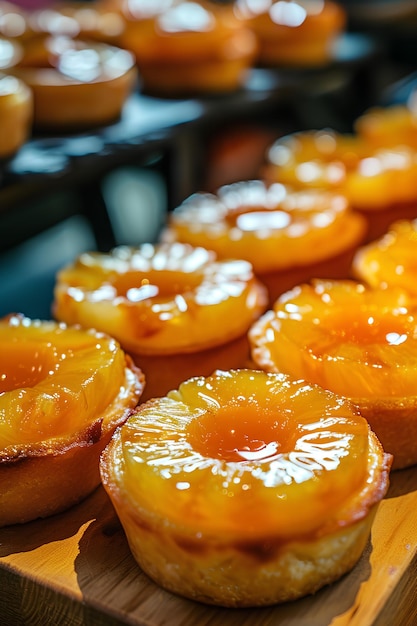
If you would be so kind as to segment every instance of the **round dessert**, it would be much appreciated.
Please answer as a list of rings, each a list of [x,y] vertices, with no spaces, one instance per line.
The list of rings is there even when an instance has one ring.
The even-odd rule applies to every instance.
[[[365,239],[367,223],[363,216],[350,210],[345,196],[330,191],[314,189],[296,190],[279,183],[268,184],[260,180],[249,180],[220,187],[216,194],[198,193],[191,196],[169,215],[169,222],[161,238],[171,241],[180,241],[214,250],[219,258],[244,258],[252,264],[255,274],[267,287],[271,304],[282,293],[300,282],[315,277],[335,278],[351,276],[351,265],[354,252]]]
[[[348,402],[321,388],[281,375],[252,370],[215,371],[208,378],[198,377],[187,381],[166,396],[143,404],[115,434],[100,460],[102,481],[125,530],[133,556],[147,575],[167,590],[204,603],[234,607],[264,606],[295,599],[314,592],[339,578],[354,566],[366,546],[377,506],[387,491],[391,458],[386,454],[368,424]]]
[[[353,209],[363,212],[368,221],[368,239],[372,240],[384,233],[390,223],[397,219],[417,217],[417,189],[415,182],[417,174],[417,153],[409,146],[375,148],[359,136],[341,134],[331,130],[297,132],[277,139],[267,153],[266,162],[262,170],[262,177],[269,181],[277,181],[297,187],[317,187],[336,190],[345,195]]]
[[[2,35],[3,29],[1,28],[4,8],[0,4],[0,161],[12,157],[28,138],[31,134],[33,113],[33,98],[30,88],[22,81],[9,75],[8,71],[19,63],[23,54],[23,48],[17,40],[7,38]]]
[[[139,70],[142,88],[146,92],[166,96],[225,93],[236,90],[242,86],[252,65],[257,49],[256,37],[243,21],[238,19],[230,6],[212,3],[181,1],[148,16],[140,13],[138,17],[126,15],[127,22],[119,44],[134,53]]]
[[[124,29],[124,21],[119,11],[115,10],[96,0],[96,1],[56,2],[49,6],[31,11],[28,17],[28,23],[34,36],[39,35],[64,35],[88,41],[92,40],[118,46],[119,38]]]
[[[11,314],[0,321],[0,526],[22,523],[41,517],[46,517],[67,509],[87,496],[100,484],[99,456],[116,428],[124,422],[138,403],[143,389],[144,378],[142,373],[125,354],[115,340],[101,333],[74,328],[48,321],[31,320],[21,315]]]
[[[6,159],[14,155],[30,136],[32,128],[33,110],[33,99],[31,90],[24,82],[17,78],[0,72],[0,159]]]
[[[354,275],[374,288],[382,288],[396,286],[408,291],[413,297],[417,297],[417,220],[401,220],[392,224],[387,232],[379,239],[359,248],[355,254],[352,264]]]
[[[335,40],[344,31],[346,24],[346,12],[340,3],[329,0],[268,0],[256,3],[251,0],[237,0],[236,5],[241,16],[256,35],[259,45],[257,62],[262,65],[273,66],[316,67],[327,63],[332,60]]]
[[[164,394],[190,376],[210,374],[217,367],[227,368],[247,365],[249,356],[247,332],[253,321],[265,310],[267,303],[266,288],[254,277],[252,266],[245,260],[217,260],[214,252],[180,243],[167,244],[144,244],[136,248],[120,246],[108,253],[84,253],[71,265],[61,270],[57,275],[53,308],[55,317],[61,321],[99,329],[115,337],[145,373],[147,385],[142,399]]]
[[[317,280],[294,288],[279,298],[272,309],[254,323],[249,333],[252,349],[252,358],[257,366],[269,372],[282,372],[296,378],[302,378],[350,399],[368,421],[387,452],[394,455],[393,468],[397,469],[414,465],[417,461],[417,396],[415,386],[417,347],[417,316],[409,295],[401,289],[374,290],[354,281],[331,281]]]
[[[373,107],[360,116],[355,122],[355,130],[359,136],[363,137],[370,145],[377,147],[392,147],[405,145],[417,148],[417,110],[405,104],[398,104],[385,107]]]
[[[21,60],[23,53],[23,49],[20,43],[16,41],[7,39],[0,35],[0,71],[6,70],[14,66]]]
[[[125,103],[136,83],[137,71],[133,55],[127,51],[104,43],[88,43],[62,35],[43,38],[34,37],[25,43],[23,58],[17,67],[13,68],[13,74],[23,80],[32,90],[34,101],[34,125],[40,129],[71,130],[97,126],[110,123],[118,119]]]
[[[32,34],[28,23],[28,11],[12,2],[8,2],[7,0],[0,0],[0,36],[10,41],[17,42],[24,40]]]

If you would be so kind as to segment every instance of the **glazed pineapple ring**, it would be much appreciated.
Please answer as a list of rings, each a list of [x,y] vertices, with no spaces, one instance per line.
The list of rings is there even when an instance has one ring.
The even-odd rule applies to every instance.
[[[83,498],[99,484],[98,457],[116,427],[122,423],[137,404],[143,389],[143,376],[112,338],[99,333],[26,318],[20,315],[11,315],[0,321],[0,525],[24,522],[37,517],[43,517],[64,509]]]
[[[307,265],[324,258],[328,258],[354,245],[365,231],[364,219],[350,211],[346,200],[342,195],[316,189],[294,190],[280,183],[267,184],[259,179],[235,183],[221,187],[216,194],[196,193],[186,200],[171,214],[165,237],[212,249],[222,258],[230,257],[247,259],[252,265],[256,273],[261,275],[272,271],[285,269],[294,265]]]
[[[180,243],[167,244],[144,244],[136,248],[120,246],[109,253],[86,253],[81,255],[74,264],[60,271],[57,278],[54,309],[56,319],[102,330],[117,338],[127,351],[136,354],[174,354],[180,352],[195,352],[216,346],[241,336],[266,304],[265,288],[254,278],[251,264],[242,260],[217,260],[214,253],[203,248]],[[232,325],[225,320],[233,320]]]
[[[414,442],[417,429],[417,397],[415,383],[415,365],[417,354],[417,316],[410,295],[401,289],[374,290],[354,281],[331,281],[317,280],[309,284],[301,285],[286,293],[275,302],[274,310],[269,311],[252,326],[249,336],[252,346],[252,356],[256,364],[267,371],[282,372],[320,385],[352,400],[368,420],[386,450],[394,455],[393,468],[405,467],[417,462],[417,447]]]
[[[393,205],[417,200],[417,193],[414,181],[417,174],[417,156],[414,150],[408,146],[385,147],[375,148],[359,136],[340,134],[331,130],[299,132],[280,138],[271,146],[267,156],[267,161],[263,174],[268,181],[274,180],[297,187],[319,187],[336,190],[345,194],[353,208],[369,211],[379,211]]]
[[[381,238],[358,249],[353,259],[353,269],[356,276],[375,288],[390,286],[402,287],[415,297],[417,296],[417,220],[402,220],[391,224],[389,230]]]
[[[417,148],[417,116],[416,105],[410,102],[410,105],[393,105],[386,107],[375,107],[367,111],[358,118],[355,123],[355,131],[371,145],[377,147],[397,146],[404,145]],[[414,100],[416,96],[414,93]]]
[[[350,210],[346,199],[343,195],[326,190],[312,189],[297,190],[280,183],[268,184],[261,180],[247,180],[220,187],[215,194],[201,193],[193,194],[170,214],[168,225],[162,236],[165,240],[180,241],[214,250],[220,258],[234,257],[246,259],[252,264],[255,273],[268,288],[271,302],[281,293],[299,282],[301,275],[305,281],[314,276],[336,277],[349,275],[351,262],[354,250],[365,239],[366,221],[363,216]]]
[[[142,404],[116,434],[102,456],[100,465],[103,483],[125,529],[133,555],[146,573],[166,589],[199,601],[227,606],[260,606],[293,599],[312,592],[341,576],[357,561],[367,541],[376,506],[386,491],[390,461],[366,422],[348,402],[322,389],[284,376],[249,370],[231,370],[189,380],[163,398]]]

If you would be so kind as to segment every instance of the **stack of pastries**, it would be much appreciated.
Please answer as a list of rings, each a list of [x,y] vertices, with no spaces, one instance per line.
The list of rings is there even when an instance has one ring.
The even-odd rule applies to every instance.
[[[135,247],[121,245],[108,252],[85,252],[57,273],[51,321],[30,320],[15,313],[0,321],[0,354],[14,355],[0,362],[0,525],[22,523],[65,510],[87,496],[101,481],[125,530],[133,556],[146,574],[167,590],[201,602],[230,607],[264,606],[300,598],[336,581],[354,567],[368,543],[374,518],[388,489],[390,471],[417,464],[417,407],[414,384],[417,349],[417,303],[414,283],[417,209],[411,183],[415,166],[414,145],[377,145],[366,136],[366,116],[358,120],[357,134],[345,138],[330,130],[305,132],[277,139],[268,151],[258,179],[226,185],[214,193],[196,193],[171,214],[158,240]],[[383,222],[391,211],[401,218],[384,231]]]

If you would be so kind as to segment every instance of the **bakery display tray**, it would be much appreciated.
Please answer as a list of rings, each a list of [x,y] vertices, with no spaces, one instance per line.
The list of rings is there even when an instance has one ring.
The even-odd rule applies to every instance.
[[[286,604],[256,609],[227,609],[212,607],[184,599],[166,592],[147,578],[132,557],[122,528],[103,488],[99,487],[88,499],[66,512],[44,520],[39,520],[20,526],[10,526],[0,530],[0,608],[1,622],[9,626],[59,624],[70,626],[86,625],[181,626],[411,626],[417,623],[417,604],[415,583],[417,571],[417,468],[392,472],[388,495],[379,507],[368,546],[354,569],[337,582],[308,597]]]

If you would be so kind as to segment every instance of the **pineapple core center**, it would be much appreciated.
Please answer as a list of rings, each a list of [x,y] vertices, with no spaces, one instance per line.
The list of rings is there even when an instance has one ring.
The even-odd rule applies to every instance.
[[[409,334],[409,330],[404,320],[393,314],[381,315],[379,314],[375,316],[368,312],[355,310],[351,312],[344,311],[341,315],[332,316],[328,322],[331,335],[344,342],[354,343],[360,345],[372,344],[389,345],[399,345],[403,343],[407,340]]]
[[[193,290],[200,284],[202,279],[198,272],[195,274],[172,271],[164,271],[151,271],[141,276],[140,272],[127,272],[118,276],[113,282],[113,285],[117,291],[118,295],[124,296],[131,300],[136,301],[158,296],[163,297],[171,296],[173,294],[183,294]]]
[[[50,375],[51,371],[55,371],[56,367],[56,359],[54,351],[52,347],[40,345],[36,343],[25,342],[24,344],[14,343],[4,347],[0,353],[0,394],[22,388],[35,386]]]
[[[288,427],[287,419],[282,416],[277,409],[271,408],[249,403],[244,405],[232,403],[208,412],[191,422],[188,427],[188,441],[196,451],[206,457],[219,459],[227,462],[262,461],[291,449],[291,434]]]

